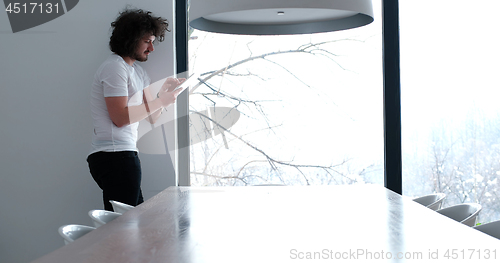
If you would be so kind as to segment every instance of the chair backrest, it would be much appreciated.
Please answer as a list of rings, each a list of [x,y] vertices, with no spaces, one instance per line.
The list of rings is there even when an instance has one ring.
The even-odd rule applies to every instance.
[[[122,214],[131,209],[135,207],[124,203],[112,200],[108,201],[111,203],[114,211],[115,212]]]
[[[115,219],[121,215],[120,213],[103,210],[92,210],[88,213],[93,222],[95,227],[97,228]]]
[[[500,220],[492,222],[484,224],[483,224],[476,226],[474,226],[474,230],[475,229],[489,235],[498,239],[500,239]]]
[[[71,225],[67,225],[61,226],[58,230],[58,232],[64,240],[65,244],[68,244],[79,238],[84,235],[96,229],[96,228],[84,225],[70,224]]]
[[[426,207],[435,211],[440,209],[444,200],[446,196],[446,194],[442,193],[434,193],[436,194],[431,194],[412,199],[414,201],[422,205],[426,206]]]
[[[477,217],[482,208],[481,204],[473,203],[466,203],[464,204],[460,204],[441,209],[436,211],[437,212],[454,220],[462,223],[472,227],[476,225]]]

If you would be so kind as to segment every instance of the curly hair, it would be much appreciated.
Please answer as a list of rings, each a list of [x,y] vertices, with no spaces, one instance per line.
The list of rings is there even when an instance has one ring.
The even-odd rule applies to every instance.
[[[156,17],[151,15],[152,13],[148,11],[147,12],[139,9],[127,9],[121,12],[115,21],[110,24],[113,30],[109,43],[110,50],[120,56],[132,56],[136,50],[140,40],[147,34],[153,35],[156,37],[155,41],[163,42],[166,30],[170,32],[168,28],[168,21],[161,17]]]

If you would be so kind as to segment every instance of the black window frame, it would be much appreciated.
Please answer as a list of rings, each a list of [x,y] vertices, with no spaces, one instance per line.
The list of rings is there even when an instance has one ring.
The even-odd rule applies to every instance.
[[[402,195],[402,156],[401,133],[401,105],[400,62],[399,19],[399,4],[398,0],[382,0],[383,68],[383,103],[384,125],[384,186],[388,189]],[[177,110],[177,116],[181,116],[181,118],[176,118],[177,132],[176,138],[178,147],[177,168],[176,172],[177,176],[176,184],[179,186],[190,186],[190,164],[189,141],[189,122],[188,118],[189,114],[189,98],[188,94],[184,94],[178,97]],[[175,41],[176,73],[186,72],[188,68],[188,0],[175,0]],[[179,176],[186,173],[188,176]]]

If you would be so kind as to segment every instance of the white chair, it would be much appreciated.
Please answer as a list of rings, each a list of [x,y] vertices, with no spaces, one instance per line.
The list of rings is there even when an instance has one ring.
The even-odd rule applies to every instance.
[[[497,221],[496,221],[479,225],[478,226],[474,226],[474,230],[475,229],[489,235],[498,239],[500,239],[500,220],[499,220]]]
[[[446,194],[442,193],[434,193],[436,194],[432,194],[419,197],[413,199],[413,201],[414,201],[430,209],[435,211],[441,209],[442,204],[446,196]]]
[[[114,211],[115,212],[122,214],[135,207],[127,204],[112,200],[108,201],[111,203]]]
[[[103,210],[92,210],[88,213],[93,222],[95,227],[97,228],[115,219],[121,215],[120,213]]]
[[[62,238],[63,238],[66,245],[70,243],[88,233],[96,229],[96,228],[88,226],[72,224],[68,225],[61,226],[58,230],[58,231]]]
[[[482,208],[481,204],[473,203],[468,203],[462,204],[452,206],[435,211],[454,220],[464,224],[472,227],[476,225],[477,217]]]

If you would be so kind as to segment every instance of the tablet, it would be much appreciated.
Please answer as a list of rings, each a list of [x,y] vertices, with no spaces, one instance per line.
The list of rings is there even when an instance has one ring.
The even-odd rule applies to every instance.
[[[181,89],[182,89],[181,93],[182,92],[185,90],[195,86],[195,85],[199,83],[199,79],[200,75],[198,74],[193,73],[182,83],[177,87],[173,90],[175,91]]]

